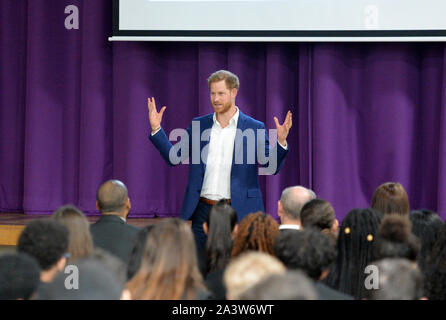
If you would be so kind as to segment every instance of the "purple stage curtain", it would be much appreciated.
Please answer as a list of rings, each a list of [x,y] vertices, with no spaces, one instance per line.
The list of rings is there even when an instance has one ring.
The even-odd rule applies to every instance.
[[[158,108],[167,105],[162,125],[167,133],[176,128],[186,128],[193,117],[212,112],[206,79],[214,71],[227,68],[240,76],[241,85],[236,103],[244,113],[265,122],[268,129],[275,128],[273,116],[282,121],[289,108],[293,113],[293,127],[288,138],[290,150],[283,169],[277,176],[260,177],[267,212],[275,216],[281,190],[287,186],[300,184],[314,189],[318,196],[332,203],[340,221],[351,208],[368,207],[375,187],[386,181],[399,181],[408,191],[412,209],[427,208],[446,216],[446,192],[445,45],[441,43],[206,43],[107,42],[112,32],[112,10],[110,0],[2,0],[0,4],[0,211],[33,214],[49,214],[62,204],[72,203],[88,214],[95,214],[95,192],[103,181],[113,178],[122,180],[128,187],[132,205],[131,217],[178,216],[187,182],[187,165],[168,167],[148,139],[150,131],[147,112],[147,97],[155,96]],[[80,30],[65,30],[66,5],[77,5],[80,10]]]

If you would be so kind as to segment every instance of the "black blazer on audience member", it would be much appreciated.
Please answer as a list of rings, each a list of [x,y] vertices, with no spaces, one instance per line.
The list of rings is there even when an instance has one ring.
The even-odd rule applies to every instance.
[[[139,228],[128,224],[118,216],[114,215],[102,215],[98,221],[90,226],[91,233],[95,247],[99,247],[111,253],[119,258],[127,264],[134,245],[135,238]]]

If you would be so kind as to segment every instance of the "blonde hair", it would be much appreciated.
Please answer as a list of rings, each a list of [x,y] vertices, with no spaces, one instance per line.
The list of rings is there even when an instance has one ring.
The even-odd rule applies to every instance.
[[[266,253],[251,251],[243,254],[233,260],[228,266],[224,274],[224,283],[227,290],[227,295],[232,299],[240,299],[241,294],[261,281],[274,274],[283,274],[286,272],[286,268],[283,263],[276,258]]]

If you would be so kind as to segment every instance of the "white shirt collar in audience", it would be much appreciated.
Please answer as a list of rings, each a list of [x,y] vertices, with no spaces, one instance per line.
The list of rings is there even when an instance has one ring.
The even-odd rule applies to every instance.
[[[300,226],[295,224],[282,224],[279,226],[279,230],[289,229],[300,230]]]

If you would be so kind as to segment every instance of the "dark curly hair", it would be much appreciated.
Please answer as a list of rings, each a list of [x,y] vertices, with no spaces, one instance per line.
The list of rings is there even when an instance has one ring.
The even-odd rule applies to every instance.
[[[250,214],[243,218],[239,225],[238,232],[233,244],[232,256],[235,257],[246,251],[251,250],[256,251],[265,252],[274,256],[274,242],[279,233],[279,224],[271,216],[259,211],[259,212]]]
[[[69,244],[69,231],[64,225],[52,219],[40,219],[38,220],[34,220],[29,223],[20,235],[17,248],[18,252],[23,252],[29,254],[37,260],[42,270],[47,271],[56,264],[63,256],[67,252]]]
[[[331,238],[316,229],[309,228],[301,231],[297,230],[282,230],[276,240],[274,248],[277,258],[283,262],[288,269],[300,269],[307,273],[313,280],[319,280],[323,271],[328,269],[336,257],[336,251],[334,243]]]

